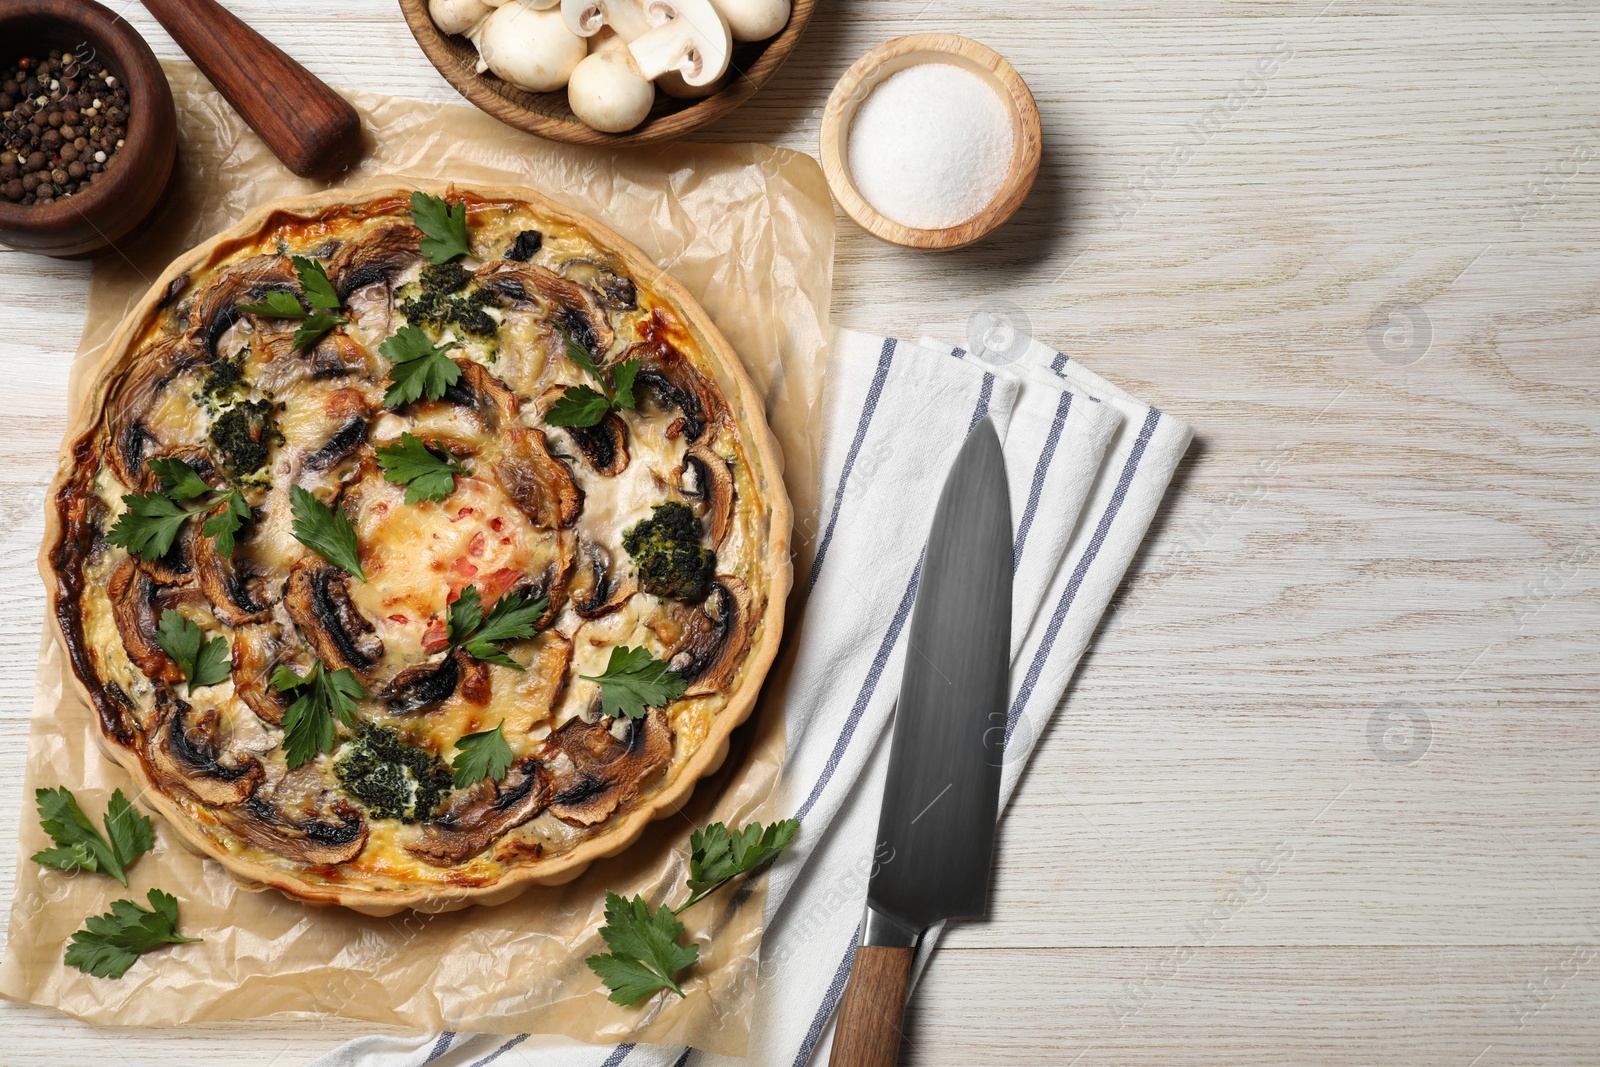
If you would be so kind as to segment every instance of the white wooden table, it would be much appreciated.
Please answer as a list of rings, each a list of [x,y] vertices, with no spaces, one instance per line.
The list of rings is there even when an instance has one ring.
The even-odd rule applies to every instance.
[[[818,119],[830,84],[866,48],[907,31],[959,31],[1000,49],[1031,83],[1045,117],[1045,163],[1037,188],[1014,224],[969,251],[933,256],[886,248],[841,217],[834,319],[845,326],[961,339],[972,311],[1009,299],[1040,336],[1194,424],[1200,436],[1169,507],[1033,766],[1003,829],[991,920],[951,935],[911,1008],[912,1064],[1589,1064],[1600,1058],[1600,657],[1600,348],[1599,16],[1535,0],[1351,0],[976,2],[825,3],[793,59],[768,88],[712,134],[814,150]],[[0,842],[15,842],[27,713],[43,603],[34,563],[88,267],[1,252],[0,665]],[[291,1023],[165,1031],[99,1031],[49,1013],[0,1003],[0,1064],[297,1064],[360,1030]],[[388,0],[313,5],[233,0],[232,7],[332,84],[453,101]],[[178,50],[134,2],[125,13],[166,57]],[[10,902],[14,858],[0,846],[0,907]]]

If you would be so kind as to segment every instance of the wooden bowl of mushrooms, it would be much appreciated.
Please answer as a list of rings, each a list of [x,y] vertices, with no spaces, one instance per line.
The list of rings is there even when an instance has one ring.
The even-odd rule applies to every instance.
[[[399,0],[407,23],[430,61],[455,88],[484,111],[510,125],[553,140],[590,145],[638,145],[682,137],[726,114],[754,94],[789,56],[810,17],[816,0]]]

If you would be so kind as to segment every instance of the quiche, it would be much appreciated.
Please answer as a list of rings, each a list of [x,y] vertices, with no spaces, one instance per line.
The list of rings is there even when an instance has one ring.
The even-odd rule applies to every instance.
[[[726,758],[730,731],[748,716],[777,646],[789,583],[789,508],[759,399],[736,357],[691,296],[620,237],[529,190],[448,188],[367,190],[277,203],[178,259],[115,334],[64,447],[42,559],[56,623],[107,750],[184,839],[247,885],[376,914],[500,902],[531,884],[555,884],[627,846]]]

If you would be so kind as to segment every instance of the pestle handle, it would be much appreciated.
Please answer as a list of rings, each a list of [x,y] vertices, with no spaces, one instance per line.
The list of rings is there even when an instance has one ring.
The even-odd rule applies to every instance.
[[[323,177],[345,168],[358,158],[361,147],[360,117],[348,101],[215,0],[141,0],[146,7],[271,150],[294,173],[302,177]]]

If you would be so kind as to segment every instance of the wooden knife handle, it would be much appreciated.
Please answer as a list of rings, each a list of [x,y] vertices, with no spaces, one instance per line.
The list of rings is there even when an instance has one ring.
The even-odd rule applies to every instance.
[[[850,977],[844,994],[833,1041],[830,1067],[896,1067],[902,1034],[901,1027],[914,951],[911,947],[859,946],[856,951]]]
[[[302,177],[322,177],[354,163],[361,150],[361,120],[352,105],[309,71],[214,0],[143,0],[144,5],[289,170]]]

